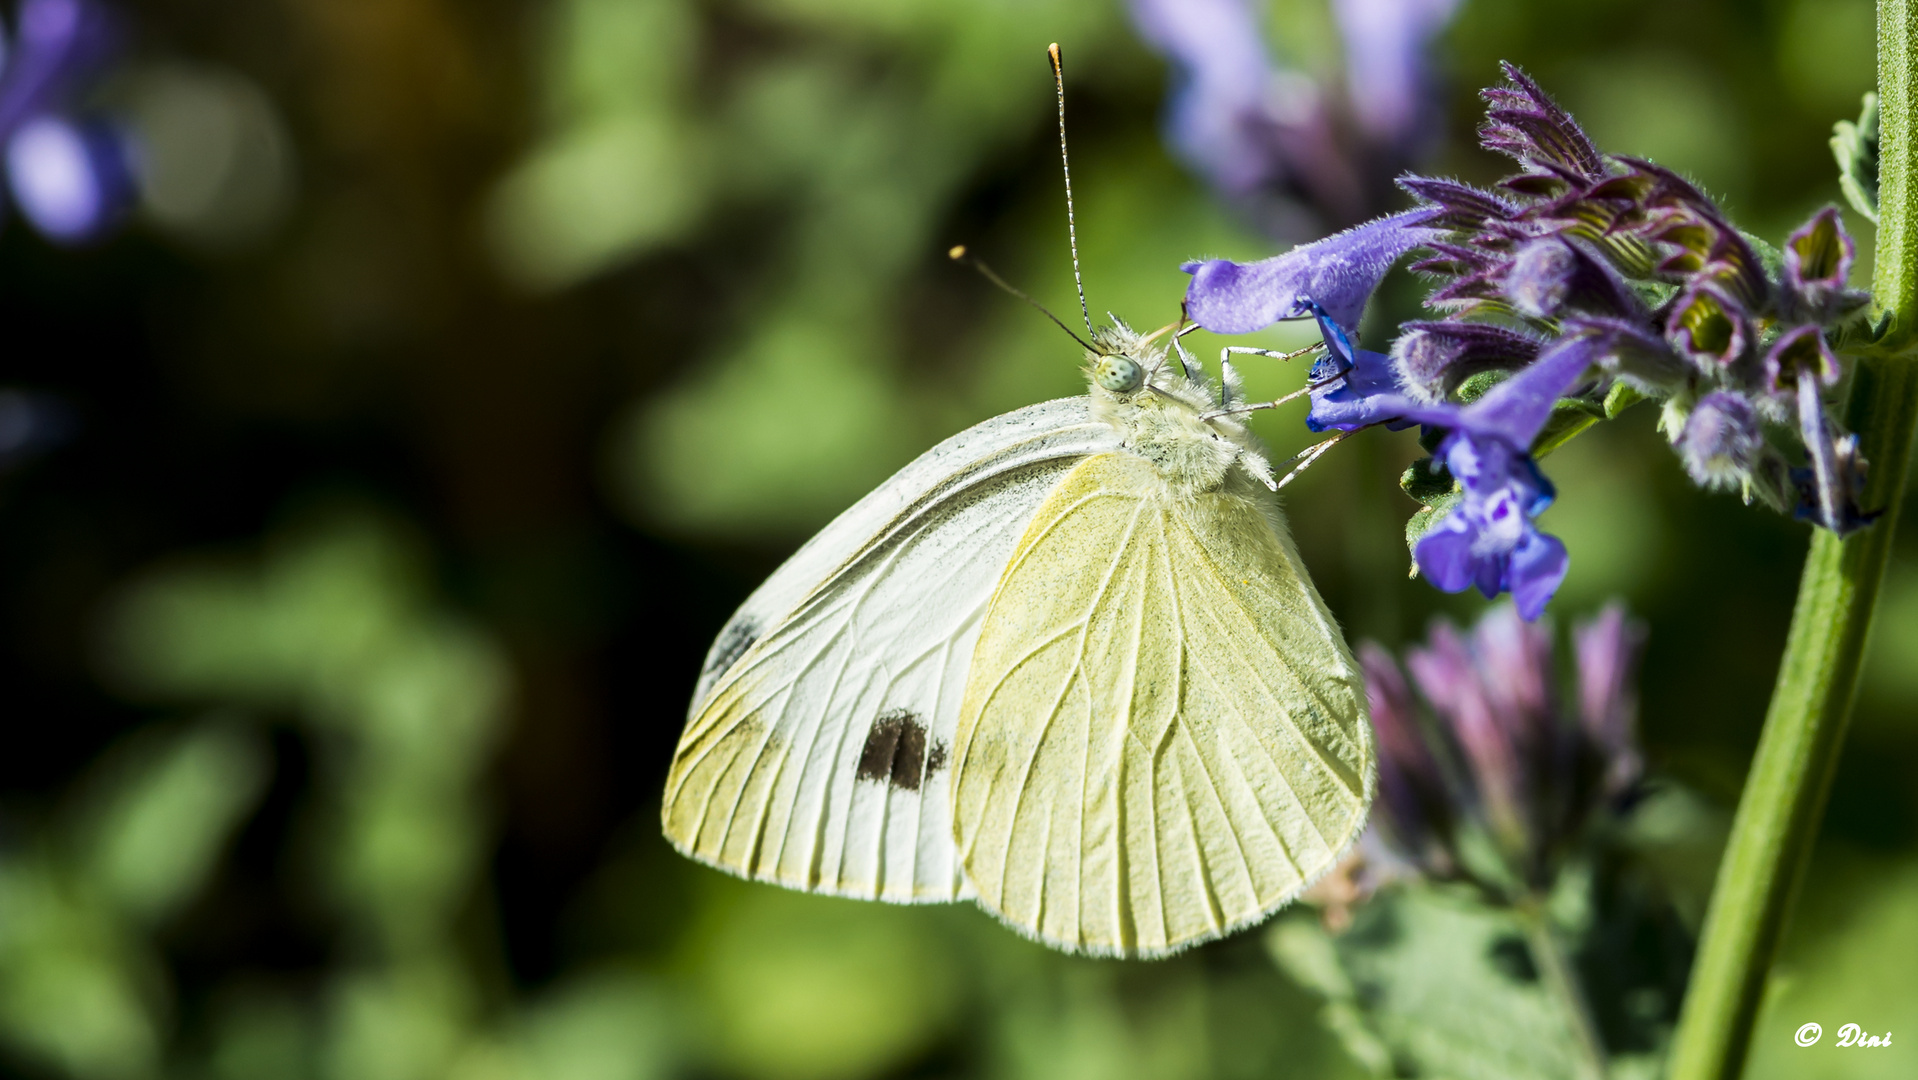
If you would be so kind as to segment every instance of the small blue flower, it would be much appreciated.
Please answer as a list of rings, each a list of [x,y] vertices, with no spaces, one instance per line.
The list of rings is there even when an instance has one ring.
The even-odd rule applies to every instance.
[[[1313,387],[1306,423],[1311,431],[1341,430],[1352,431],[1383,423],[1397,429],[1419,422],[1409,414],[1418,412],[1419,403],[1410,398],[1390,357],[1355,347],[1346,331],[1335,323],[1316,302],[1306,302],[1318,324],[1327,352],[1313,367],[1308,377]]]
[[[1421,571],[1439,589],[1453,593],[1475,586],[1488,598],[1509,590],[1523,619],[1536,620],[1561,583],[1570,561],[1562,541],[1538,531],[1533,520],[1549,506],[1556,493],[1527,451],[1560,399],[1583,379],[1604,346],[1602,337],[1576,337],[1565,341],[1446,421],[1444,406],[1428,406],[1411,415],[1423,423],[1450,428],[1435,456],[1460,483],[1463,499],[1419,539],[1413,554]]]
[[[1194,322],[1221,335],[1250,333],[1280,320],[1302,316],[1315,304],[1335,323],[1349,332],[1355,331],[1364,306],[1388,270],[1404,253],[1435,240],[1443,233],[1424,224],[1440,214],[1435,208],[1421,208],[1390,215],[1258,262],[1240,263],[1221,259],[1187,262],[1181,268],[1193,276],[1186,295],[1186,312]]]
[[[1531,459],[1499,438],[1482,438],[1461,430],[1446,437],[1437,455],[1462,485],[1465,496],[1455,508],[1423,535],[1414,551],[1420,571],[1440,590],[1456,593],[1474,585],[1488,598],[1510,590],[1523,618],[1536,620],[1562,581],[1570,560],[1562,541],[1538,531],[1532,521],[1550,505],[1556,492]]]

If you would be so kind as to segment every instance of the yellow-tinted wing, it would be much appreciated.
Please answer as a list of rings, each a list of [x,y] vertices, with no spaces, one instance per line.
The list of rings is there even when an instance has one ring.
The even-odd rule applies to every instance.
[[[1361,679],[1343,641],[1276,520],[1247,492],[1224,491],[1181,497],[1169,493],[1153,465],[1129,453],[1106,453],[1079,463],[1036,513],[995,591],[970,668],[955,744],[954,821],[963,869],[982,903],[1012,925],[1052,945],[1097,954],[1155,956],[1220,935],[1269,915],[1329,869],[1360,832],[1371,793],[1374,757]]]

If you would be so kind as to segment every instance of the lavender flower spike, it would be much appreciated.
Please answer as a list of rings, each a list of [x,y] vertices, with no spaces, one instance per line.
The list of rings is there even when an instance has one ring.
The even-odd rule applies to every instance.
[[[1218,259],[1188,262],[1181,268],[1194,276],[1186,296],[1187,315],[1201,326],[1220,334],[1250,333],[1277,321],[1305,314],[1314,302],[1339,326],[1349,332],[1355,330],[1365,304],[1391,266],[1405,253],[1438,238],[1442,233],[1423,224],[1442,213],[1437,207],[1424,207],[1383,217],[1269,259],[1247,264]]]

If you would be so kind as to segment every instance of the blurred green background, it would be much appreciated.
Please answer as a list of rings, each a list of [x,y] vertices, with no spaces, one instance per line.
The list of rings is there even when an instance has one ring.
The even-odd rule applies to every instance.
[[[0,379],[65,403],[71,434],[0,476],[0,668],[11,748],[0,754],[0,1072],[28,1078],[639,1080],[656,1077],[1345,1077],[1368,1068],[1337,1035],[1339,999],[1298,976],[1310,914],[1150,965],[1072,960],[1020,941],[971,907],[893,909],[748,886],[681,860],[658,838],[657,798],[700,656],[731,608],[813,529],[935,440],[1004,409],[1081,389],[1078,352],[1051,325],[945,259],[962,242],[1059,311],[1073,306],[1045,44],[1064,42],[1085,282],[1094,307],[1148,327],[1176,318],[1185,257],[1266,255],[1289,243],[1254,233],[1171,159],[1158,134],[1167,76],[1113,0],[149,0],[128,6],[142,51],[228,70],[264,94],[291,148],[291,179],[274,222],[200,241],[142,222],[85,249],[53,248],[13,221],[0,231]],[[1448,91],[1449,138],[1424,169],[1487,182],[1504,167],[1472,146],[1476,88],[1514,59],[1560,96],[1607,150],[1643,154],[1693,175],[1751,230],[1774,240],[1838,194],[1825,138],[1872,84],[1872,6],[1866,0],[1466,0],[1435,57]],[[1574,552],[1560,622],[1621,596],[1650,627],[1641,723],[1651,769],[1699,796],[1664,824],[1674,907],[1692,929],[1756,734],[1789,615],[1807,528],[1692,488],[1644,411],[1590,432],[1547,461],[1561,499],[1543,520]],[[1918,645],[1918,532],[1905,530],[1813,871],[1758,1033],[1752,1076],[1918,1076]],[[1371,432],[1322,459],[1284,500],[1306,562],[1348,632],[1396,647],[1485,605],[1407,580],[1398,474],[1418,453],[1410,436]],[[1269,10],[1274,49],[1304,71],[1335,76],[1339,46],[1322,0],[1278,0]],[[1789,1033],[1807,1020],[1895,1033],[1895,1049],[1799,1051]],[[1376,348],[1418,300],[1410,279],[1391,281],[1366,330]],[[1257,421],[1279,458],[1313,441],[1293,410]],[[1296,387],[1303,370],[1246,365],[1255,393]],[[1867,267],[1871,227],[1850,218]]]

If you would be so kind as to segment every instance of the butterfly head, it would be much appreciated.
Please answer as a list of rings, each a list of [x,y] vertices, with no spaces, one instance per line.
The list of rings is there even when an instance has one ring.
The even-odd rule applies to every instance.
[[[1183,356],[1173,363],[1167,346],[1157,341],[1173,328],[1143,336],[1115,318],[1111,324],[1094,329],[1085,361],[1094,414],[1119,430],[1129,451],[1155,462],[1173,488],[1189,491],[1214,490],[1239,470],[1260,482],[1269,482],[1269,468],[1249,431],[1237,417],[1217,411],[1217,393],[1197,367]]]
[[[1112,323],[1094,328],[1091,334],[1092,348],[1086,352],[1086,370],[1090,383],[1110,394],[1124,398],[1149,388],[1164,390],[1161,379],[1154,379],[1165,365],[1164,348],[1153,348],[1152,339],[1133,330],[1122,321],[1112,316]]]

